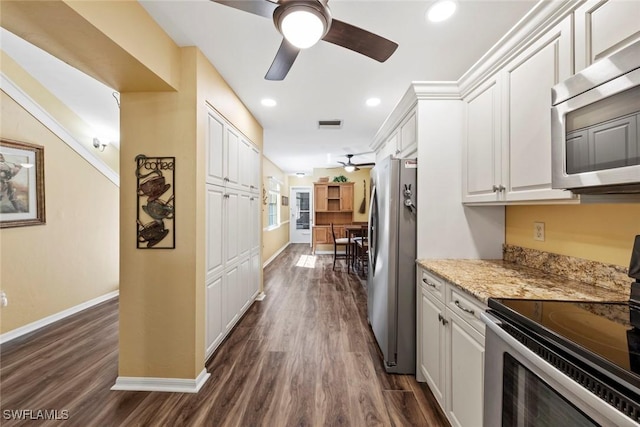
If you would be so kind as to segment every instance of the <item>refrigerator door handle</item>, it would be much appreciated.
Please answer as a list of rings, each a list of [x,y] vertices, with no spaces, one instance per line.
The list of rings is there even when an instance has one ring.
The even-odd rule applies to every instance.
[[[371,268],[371,276],[375,275],[375,262],[377,254],[377,222],[378,217],[377,212],[377,187],[375,184],[372,188],[371,199],[370,197],[369,216],[368,220],[369,226],[368,234],[369,248],[368,255],[369,259],[368,261]],[[374,216],[374,208],[376,213]],[[374,219],[376,222],[374,225]]]

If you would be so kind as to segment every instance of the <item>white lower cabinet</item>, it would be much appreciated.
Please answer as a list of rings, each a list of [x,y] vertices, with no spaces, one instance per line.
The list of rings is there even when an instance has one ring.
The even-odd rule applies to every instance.
[[[223,340],[225,329],[222,316],[222,276],[219,276],[206,286],[206,302],[207,306],[206,311],[206,341],[207,345],[206,352],[208,354],[212,353],[215,348]]]
[[[447,310],[447,349],[447,361],[448,365],[446,369],[449,387],[447,393],[447,415],[453,426],[481,426],[483,414],[484,346],[484,336],[459,317]]]
[[[418,290],[419,296],[417,310],[417,380],[427,383],[450,422],[453,426],[466,427],[482,427],[483,419],[484,353],[484,327],[479,317],[486,308],[483,304],[469,296],[462,295],[457,288],[423,269],[418,268]]]

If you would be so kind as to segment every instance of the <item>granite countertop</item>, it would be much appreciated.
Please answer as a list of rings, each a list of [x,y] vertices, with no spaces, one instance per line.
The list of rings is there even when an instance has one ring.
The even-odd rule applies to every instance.
[[[486,304],[489,297],[502,298],[544,299],[586,301],[628,301],[629,294],[618,290],[585,283],[502,260],[481,260],[451,259],[449,260],[417,260],[417,264],[458,287]]]

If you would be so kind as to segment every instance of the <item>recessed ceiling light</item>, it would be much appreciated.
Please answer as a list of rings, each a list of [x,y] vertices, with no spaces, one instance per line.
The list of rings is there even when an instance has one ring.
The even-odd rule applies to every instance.
[[[273,107],[277,105],[277,103],[275,100],[268,98],[266,98],[261,100],[261,104],[264,106],[269,107]]]
[[[303,172],[299,172],[295,174],[297,177],[301,177],[300,178],[305,176],[305,173]]]
[[[457,6],[456,2],[453,0],[440,0],[433,4],[428,10],[426,16],[429,21],[434,22],[440,22],[445,20],[451,17],[455,13]]]
[[[373,97],[366,100],[366,105],[370,107],[374,107],[379,105],[381,102],[382,101],[378,98]]]

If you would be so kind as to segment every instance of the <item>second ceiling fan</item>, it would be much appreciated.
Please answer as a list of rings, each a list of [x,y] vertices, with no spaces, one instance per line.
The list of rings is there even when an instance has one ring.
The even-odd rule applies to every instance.
[[[381,62],[385,61],[394,53],[398,46],[396,43],[370,32],[333,18],[328,5],[328,0],[211,0],[215,2],[264,17],[272,18],[278,31],[284,36],[275,58],[265,77],[268,80],[283,80],[289,71],[301,49],[311,47],[320,39],[346,48]]]
[[[346,164],[345,162],[338,161],[338,163],[342,164],[346,172],[351,172],[359,170],[360,170],[359,166],[375,166],[375,163],[362,163],[358,164],[352,163],[351,159],[354,157],[354,154],[346,154],[347,160]]]

